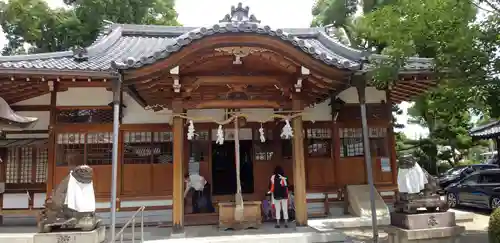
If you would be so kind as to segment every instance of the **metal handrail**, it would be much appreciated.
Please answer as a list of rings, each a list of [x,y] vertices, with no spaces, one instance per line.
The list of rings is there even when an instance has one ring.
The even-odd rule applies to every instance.
[[[136,242],[135,241],[135,223],[136,217],[138,213],[141,213],[140,225],[141,229],[140,233],[141,235],[140,239],[140,243],[144,243],[144,214],[145,206],[141,206],[131,217],[125,224],[117,234],[111,239],[110,243],[114,243],[119,237],[121,243],[123,243],[123,234],[125,229],[131,224],[132,232],[132,243]]]

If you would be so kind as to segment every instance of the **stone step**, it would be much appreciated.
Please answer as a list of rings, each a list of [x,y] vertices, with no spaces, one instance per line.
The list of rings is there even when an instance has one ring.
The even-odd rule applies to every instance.
[[[131,231],[124,231],[123,236],[123,240],[126,241],[132,241],[132,239],[135,239],[137,241],[141,240],[141,236],[140,231],[136,231],[133,235]],[[144,232],[144,240],[152,238],[151,237],[151,233],[149,232]],[[119,240],[121,239],[116,239]]]
[[[33,238],[35,234],[33,233],[4,233],[0,234],[0,242],[11,243],[33,243]]]
[[[246,235],[218,236],[220,237],[206,237],[184,238],[172,238],[150,241],[146,240],[145,243],[207,243],[211,242],[224,243],[277,243],[275,242],[284,243],[324,243],[345,242],[347,239],[346,235],[340,232],[327,232],[323,233],[317,232],[309,232],[305,233],[294,233],[272,234]]]

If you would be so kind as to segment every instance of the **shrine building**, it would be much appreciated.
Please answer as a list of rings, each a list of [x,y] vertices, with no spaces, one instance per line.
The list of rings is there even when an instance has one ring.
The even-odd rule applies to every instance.
[[[375,187],[386,203],[391,203],[397,190],[395,141],[391,117],[391,106],[419,95],[435,85],[432,60],[424,58],[410,58],[399,74],[397,81],[386,90],[379,90],[369,85],[368,74],[374,67],[373,62],[387,57],[352,49],[331,38],[323,27],[275,29],[263,24],[244,7],[235,8],[219,22],[205,27],[187,27],[117,24],[108,24],[91,46],[59,52],[0,57],[0,95],[17,114],[39,118],[38,122],[28,128],[4,131],[0,146],[0,182],[5,182],[5,192],[0,195],[1,215],[34,213],[42,207],[46,197],[75,165],[86,164],[94,169],[94,183],[98,212],[109,212],[112,180],[113,89],[118,92],[120,102],[118,140],[117,211],[135,211],[141,206],[146,206],[146,210],[164,212],[162,221],[181,227],[190,224],[211,224],[218,214],[192,214],[189,201],[184,207],[184,173],[199,173],[210,183],[214,203],[233,201],[236,190],[235,135],[234,114],[238,114],[238,129],[241,187],[245,201],[261,201],[268,190],[269,179],[276,165],[282,166],[295,192],[297,224],[305,224],[308,218],[337,214],[350,206],[346,186],[367,184],[368,173],[372,173]],[[361,107],[365,107],[369,134],[369,151],[365,151],[363,144]],[[282,137],[282,131],[288,122],[293,132],[293,137]],[[371,154],[372,170],[367,172],[364,152]],[[217,144],[219,124],[223,133],[223,144]],[[188,140],[190,121],[194,126],[194,137]]]

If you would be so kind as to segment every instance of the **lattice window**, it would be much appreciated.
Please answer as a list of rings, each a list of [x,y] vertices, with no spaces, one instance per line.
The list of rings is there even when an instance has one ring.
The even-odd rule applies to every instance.
[[[387,135],[387,129],[385,128],[369,128],[370,146],[371,153],[373,156],[380,157],[385,157],[389,156],[388,146]]]
[[[37,148],[37,155],[36,160],[37,158],[36,169],[36,183],[46,183],[47,179],[48,159],[48,149],[46,148]]]
[[[6,183],[13,184],[21,184],[44,183],[46,182],[47,172],[47,155],[48,151],[47,148],[38,148],[34,146],[26,146],[24,147],[11,147],[7,149],[6,174]]]
[[[71,109],[67,109],[59,110],[57,116],[57,123],[67,123],[88,124],[92,124],[113,123],[113,108],[109,107],[102,108],[88,109],[77,109],[79,108]]]
[[[195,134],[194,138],[189,143],[190,149],[190,153],[189,162],[202,162],[200,161],[208,162],[209,148],[210,141],[209,138],[209,131],[196,131]]]
[[[364,155],[364,148],[363,143],[362,128],[340,128],[339,131],[341,145],[340,148],[340,157],[347,157],[360,156]]]
[[[56,165],[59,166],[72,166],[71,167],[84,164],[93,165],[110,165],[112,156],[112,132],[95,132],[93,133],[62,133],[57,135],[56,154]]]
[[[22,183],[30,183],[32,180],[32,175],[33,155],[33,149],[30,147],[20,147],[21,153],[20,161],[21,163],[20,174],[20,178],[19,182]]]
[[[141,131],[139,132],[124,132],[124,143],[123,156],[125,164],[149,164],[153,163],[158,164],[173,163],[173,132],[151,132]]]
[[[275,149],[273,139],[273,130],[264,128],[264,135],[266,139],[267,140],[263,143],[260,139],[260,134],[259,129],[255,129],[253,132],[254,148],[254,159],[258,161],[269,161],[273,159],[274,151]]]
[[[20,165],[18,161],[19,156],[18,151],[16,148],[8,148],[7,162],[6,165],[6,183],[18,183],[19,179],[19,171]]]
[[[88,133],[86,137],[86,164],[91,165],[110,165],[112,162],[112,132],[103,132],[99,133]]]
[[[309,157],[327,157],[331,156],[331,128],[309,128],[306,130],[306,134],[308,142],[308,153]]]

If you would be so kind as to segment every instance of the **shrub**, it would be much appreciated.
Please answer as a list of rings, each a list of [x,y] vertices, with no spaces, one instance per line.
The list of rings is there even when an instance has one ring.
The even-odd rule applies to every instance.
[[[488,234],[489,242],[492,243],[500,243],[500,208],[496,208],[490,216],[489,224],[488,229]]]

